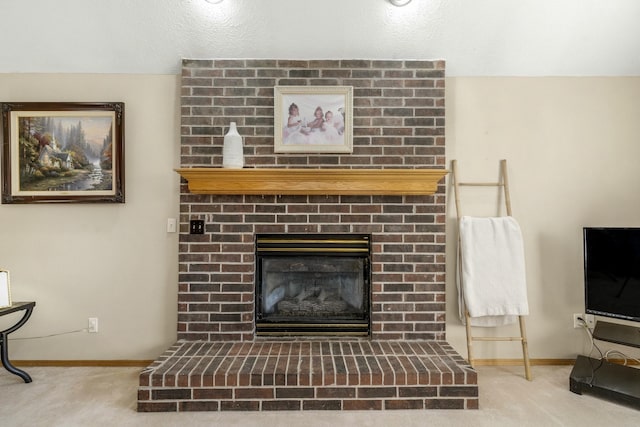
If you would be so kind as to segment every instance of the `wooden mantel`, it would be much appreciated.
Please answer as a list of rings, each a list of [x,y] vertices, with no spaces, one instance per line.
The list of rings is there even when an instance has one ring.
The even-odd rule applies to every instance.
[[[449,172],[444,169],[305,169],[259,168],[229,169],[221,168],[181,168],[176,170],[188,183],[189,191],[194,194],[243,195],[427,195],[436,193],[438,182]]]

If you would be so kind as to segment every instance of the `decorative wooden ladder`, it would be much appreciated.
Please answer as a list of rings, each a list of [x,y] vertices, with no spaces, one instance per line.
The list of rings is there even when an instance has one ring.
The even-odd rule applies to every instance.
[[[522,345],[524,367],[526,380],[532,380],[524,316],[518,316],[520,331],[520,336],[501,336],[495,337],[473,336],[471,326],[471,318],[466,307],[464,307],[464,312],[468,352],[468,360],[470,365],[474,367],[473,346],[473,341],[521,341]],[[498,182],[460,182],[456,159],[452,161],[453,184],[458,225],[462,217],[462,212],[460,200],[460,187],[464,186],[477,187],[499,187],[503,190],[506,212],[507,216],[512,216],[511,204],[507,171],[507,163],[504,159],[500,161],[500,177]]]

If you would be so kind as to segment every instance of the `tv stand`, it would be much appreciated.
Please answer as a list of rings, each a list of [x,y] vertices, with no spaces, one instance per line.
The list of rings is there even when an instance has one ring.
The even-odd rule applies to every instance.
[[[588,392],[605,397],[640,408],[640,370],[632,367],[609,362],[603,359],[601,360],[579,355],[570,374],[570,391],[579,394]],[[640,348],[640,329],[636,327],[597,321],[593,334],[593,338],[599,340]]]
[[[600,340],[633,347],[640,348],[640,327],[637,327],[625,325],[598,321],[593,332],[593,338]]]

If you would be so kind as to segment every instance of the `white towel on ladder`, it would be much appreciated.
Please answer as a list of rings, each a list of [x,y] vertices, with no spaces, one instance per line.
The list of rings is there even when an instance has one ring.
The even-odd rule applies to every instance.
[[[459,222],[460,238],[460,287],[459,289],[461,318],[464,322],[463,309],[464,305],[469,312],[472,326],[499,326],[515,322],[518,315],[529,315],[527,295],[523,240],[519,225],[513,217],[488,217],[482,218],[463,216]]]

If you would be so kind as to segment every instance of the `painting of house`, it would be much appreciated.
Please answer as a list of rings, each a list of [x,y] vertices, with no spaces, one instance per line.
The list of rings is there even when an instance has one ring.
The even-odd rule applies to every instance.
[[[54,139],[51,144],[43,146],[40,151],[38,162],[41,166],[45,167],[70,170],[74,168],[71,153],[61,151],[55,141]]]

